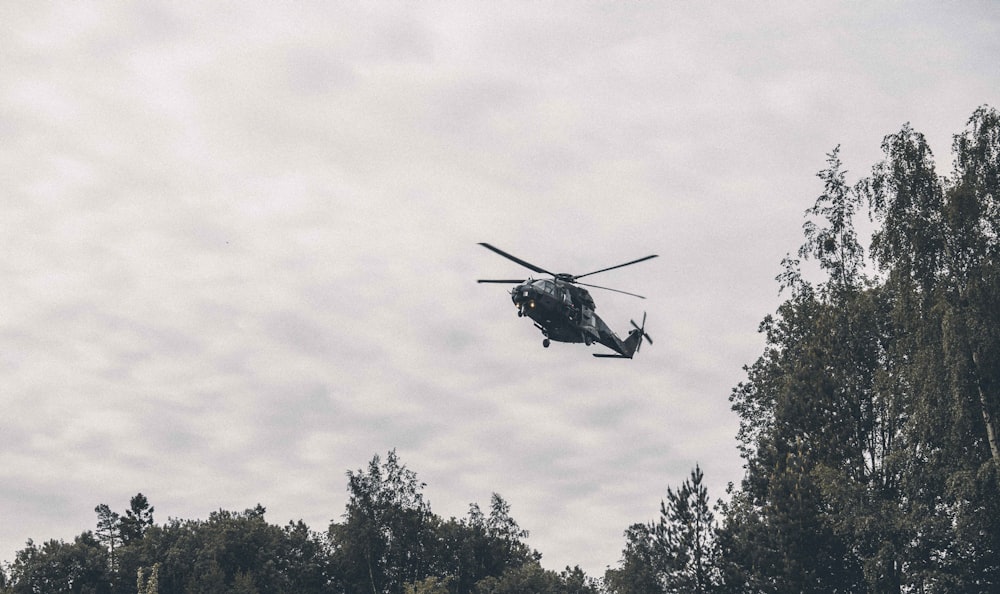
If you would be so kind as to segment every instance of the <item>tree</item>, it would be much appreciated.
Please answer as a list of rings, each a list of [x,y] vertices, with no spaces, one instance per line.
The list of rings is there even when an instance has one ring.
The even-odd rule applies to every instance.
[[[885,141],[886,160],[874,169],[869,202],[884,228],[875,236],[877,261],[886,275],[886,286],[894,296],[893,322],[901,339],[893,346],[908,401],[905,436],[911,456],[900,487],[902,498],[920,519],[908,569],[915,587],[934,584],[957,588],[983,589],[984,584],[1000,584],[999,542],[990,536],[996,532],[995,514],[989,513],[995,499],[984,494],[997,488],[997,385],[1000,342],[996,328],[1000,279],[996,273],[998,176],[1000,148],[996,110],[981,108],[974,113],[965,132],[954,138],[955,170],[950,178],[939,178],[934,172],[932,156],[923,136],[907,127]]]
[[[862,203],[860,192],[848,185],[839,155],[840,147],[836,146],[827,156],[828,168],[820,171],[817,175],[824,183],[824,189],[812,208],[806,210],[806,217],[819,217],[825,220],[819,223],[811,219],[802,225],[805,241],[799,250],[799,256],[805,258],[815,258],[822,269],[829,274],[828,290],[850,292],[856,290],[864,279],[863,270],[865,258],[865,252],[859,241],[853,225],[853,216]]]
[[[864,252],[853,226],[853,217],[862,201],[863,185],[848,186],[837,148],[827,155],[827,168],[819,172],[824,191],[806,213],[805,241],[797,253],[800,258],[816,259],[827,279],[815,286],[803,279],[797,260],[787,257],[778,282],[792,293],[773,316],[767,316],[759,328],[767,340],[763,355],[747,370],[747,380],[736,387],[730,399],[740,418],[740,450],[746,461],[746,475],[728,507],[720,543],[726,555],[725,574],[729,589],[765,591],[851,591],[863,588],[862,566],[874,555],[863,543],[897,542],[890,530],[873,535],[865,518],[875,516],[891,491],[886,489],[894,423],[885,413],[893,407],[876,388],[875,379],[884,362],[884,321],[879,295],[865,274]],[[861,527],[871,539],[856,538]]]
[[[98,518],[96,532],[98,540],[107,547],[108,555],[108,567],[112,574],[116,572],[118,567],[116,554],[122,543],[121,528],[121,518],[119,514],[111,510],[107,504],[100,504],[94,508]]]
[[[266,509],[261,505],[239,512],[216,510],[205,520],[170,519],[159,525],[152,522],[152,508],[141,494],[134,497],[124,519],[105,505],[97,506],[100,527],[108,544],[103,544],[91,531],[80,536],[74,545],[53,541],[40,549],[32,543],[18,555],[6,583],[0,582],[0,592],[105,592],[109,594],[195,594],[272,592],[278,594],[325,594],[355,592],[471,593],[479,590],[495,592],[532,591],[562,594],[597,594],[597,585],[577,567],[558,573],[542,569],[538,562],[541,556],[524,542],[528,534],[511,515],[511,505],[498,494],[492,494],[488,514],[473,503],[466,518],[445,521],[431,513],[416,474],[401,464],[393,450],[384,461],[376,455],[366,469],[348,473],[349,500],[343,523],[332,523],[327,534],[314,533],[301,521],[275,526],[265,520]],[[108,560],[111,546],[115,552],[114,573]]]
[[[448,578],[448,586],[455,592],[471,592],[478,582],[488,577],[500,577],[506,570],[539,560],[540,556],[522,540],[528,536],[528,531],[522,529],[510,514],[510,504],[499,494],[494,493],[491,497],[490,514],[486,515],[477,503],[470,504],[467,516],[460,520],[436,521],[433,530],[435,543],[429,570],[434,575]]]
[[[158,576],[160,564],[156,563],[151,568],[147,577],[145,572],[141,567],[137,572],[137,594],[159,594]]]
[[[926,138],[908,125],[883,140],[884,159],[853,187],[847,184],[837,148],[828,155],[828,167],[819,173],[824,186],[804,225],[805,241],[797,256],[816,260],[827,279],[814,286],[803,279],[797,260],[787,257],[779,281],[792,295],[761,324],[766,349],[731,395],[734,410],[740,415],[739,445],[747,473],[725,507],[723,527],[719,536],[724,582],[731,591],[989,591],[1000,586],[1000,506],[995,495],[998,486],[1000,382],[1000,166],[1000,117],[994,109],[977,109],[964,132],[954,138],[955,170],[950,177],[939,177]],[[850,219],[864,201],[877,224],[869,249],[879,276],[867,277],[864,253]]]
[[[653,531],[656,545],[661,553],[661,579],[665,592],[687,592],[701,594],[711,591],[717,583],[717,557],[715,545],[715,532],[717,528],[710,506],[707,489],[702,483],[704,477],[700,467],[696,465],[689,478],[685,480],[676,492],[668,486],[667,500],[661,501],[660,518]]]
[[[637,523],[629,527],[625,532],[626,544],[619,567],[615,569],[608,569],[605,574],[605,586],[612,594],[654,594],[663,592],[658,568],[660,564],[658,557],[659,553],[654,546],[654,533],[649,524]]]
[[[452,591],[453,579],[449,577],[445,578],[429,577],[416,583],[408,584],[404,587],[404,594],[451,594]]]
[[[55,540],[46,541],[40,548],[29,540],[26,547],[18,552],[10,568],[8,591],[12,594],[56,593],[60,592],[105,594],[111,592],[111,580],[107,562],[107,552],[91,532],[84,532],[71,543]]]
[[[473,590],[473,594],[598,594],[597,587],[583,573],[579,568],[568,568],[559,574],[542,568],[536,560],[514,567],[509,567],[499,576],[491,576],[480,581]]]
[[[994,465],[994,474],[1000,479],[1000,355],[1000,335],[998,331],[997,318],[1000,302],[996,291],[1000,253],[1000,113],[984,106],[977,109],[968,122],[966,131],[955,137],[954,147],[956,169],[946,205],[945,220],[952,231],[945,245],[946,261],[955,284],[949,293],[949,307],[961,328],[957,337],[961,344],[956,345],[964,362],[971,386],[976,392],[984,431]]]
[[[270,524],[265,519],[266,509],[260,505],[240,512],[220,510],[211,513],[207,520],[188,520],[170,519],[166,524],[150,526],[141,538],[122,548],[121,571],[122,575],[148,575],[153,567],[157,568],[157,587],[160,594],[177,594],[193,592],[261,592],[317,594],[338,591],[339,585],[330,571],[329,552],[323,537],[311,531],[301,522],[291,522],[283,527]],[[117,592],[134,592],[120,583]]]
[[[717,528],[700,466],[696,465],[691,474],[676,491],[669,486],[666,499],[661,501],[658,521],[647,524],[635,524],[626,531],[626,543],[621,568],[607,571],[604,580],[609,590],[617,594],[638,593],[704,593],[714,591],[719,584],[720,574],[716,540]]]
[[[126,545],[133,541],[141,538],[148,527],[152,526],[154,522],[153,517],[154,508],[150,505],[147,499],[141,492],[131,498],[130,503],[130,507],[120,519],[120,531],[122,543]]]
[[[378,455],[374,456],[366,470],[348,471],[348,488],[350,495],[343,524],[332,524],[328,534],[334,550],[334,562],[344,577],[349,591],[401,594],[404,584],[417,582],[429,576],[430,559],[427,553],[433,544],[432,519],[429,504],[425,501],[421,492],[424,485],[417,480],[417,475],[400,463],[393,449],[383,463]]]

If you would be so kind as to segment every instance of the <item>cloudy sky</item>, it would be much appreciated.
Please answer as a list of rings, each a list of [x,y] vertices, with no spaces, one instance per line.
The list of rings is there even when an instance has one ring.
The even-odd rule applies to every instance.
[[[212,511],[265,505],[273,524],[301,518],[320,531],[345,511],[346,472],[393,448],[422,481],[436,514],[462,517],[470,504],[501,493],[549,568],[580,563],[592,576],[617,563],[628,524],[655,518],[661,498],[699,463],[715,498],[742,475],[727,396],[762,349],[756,324],[780,302],[775,279],[781,258],[800,244],[803,214],[822,189],[815,174],[838,143],[851,180],[864,175],[880,156],[880,140],[907,121],[927,135],[943,173],[950,168],[950,139],[980,104],[1000,105],[1000,8],[994,3],[684,3],[677,2],[173,3],[2,3],[0,11],[0,560],[11,560],[27,539],[70,538],[93,526],[98,502],[122,511],[140,490],[156,508],[156,517],[205,518]],[[593,282],[647,295],[647,301],[594,290],[600,316],[621,333],[646,310],[654,343],[632,361],[593,359],[601,347],[557,344],[543,350],[539,332],[515,314],[504,285],[477,285],[474,279],[521,277],[526,271],[475,244],[485,240],[549,270],[583,273],[654,253],[661,258],[593,277]]]

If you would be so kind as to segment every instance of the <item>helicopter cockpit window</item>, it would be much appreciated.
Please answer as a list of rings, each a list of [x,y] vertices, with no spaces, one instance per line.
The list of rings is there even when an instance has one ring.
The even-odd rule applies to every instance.
[[[555,293],[553,284],[549,281],[545,280],[535,281],[534,285],[535,289],[543,293],[550,295],[554,295]]]

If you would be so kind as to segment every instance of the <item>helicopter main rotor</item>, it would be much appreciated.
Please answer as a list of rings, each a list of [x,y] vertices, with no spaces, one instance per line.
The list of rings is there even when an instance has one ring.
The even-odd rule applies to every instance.
[[[657,257],[655,254],[624,263],[579,275],[574,275],[566,273],[554,273],[510,254],[487,243],[480,242],[480,245],[534,272],[550,275],[557,280],[624,294],[638,298],[645,299],[643,296],[636,294],[612,288],[580,282],[577,279],[603,272],[639,263]],[[524,282],[528,279],[478,279],[478,283],[491,283],[518,284]]]

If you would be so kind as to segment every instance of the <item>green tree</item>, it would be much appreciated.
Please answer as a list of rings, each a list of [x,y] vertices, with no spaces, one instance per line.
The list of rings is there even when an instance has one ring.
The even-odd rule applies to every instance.
[[[311,531],[301,522],[290,523],[284,527],[269,524],[265,518],[265,509],[260,505],[242,512],[221,510],[211,513],[207,520],[169,520],[166,524],[150,526],[141,539],[133,541],[122,550],[122,572],[128,571],[132,575],[149,571],[149,567],[158,567],[157,580],[160,594],[178,594],[192,592],[236,592],[317,593],[337,591],[337,583],[329,568],[329,552],[323,537]]]
[[[954,139],[955,170],[946,205],[945,219],[951,232],[945,245],[946,261],[953,282],[947,294],[948,312],[955,317],[955,336],[950,337],[949,347],[957,351],[956,362],[967,377],[967,382],[977,397],[982,428],[994,466],[994,476],[1000,477],[1000,355],[1000,331],[997,323],[1000,310],[1000,299],[996,290],[1000,273],[1000,145],[1000,112],[984,106],[977,109],[967,124],[967,129]]]
[[[452,590],[453,580],[451,577],[442,578],[434,577],[430,577],[415,583],[407,584],[404,588],[404,594],[451,594]]]
[[[130,499],[130,507],[120,519],[119,526],[121,536],[122,544],[127,545],[131,542],[142,537],[145,531],[154,524],[153,515],[154,509],[149,503],[147,499],[141,492]]]
[[[94,508],[98,518],[97,522],[96,533],[98,540],[107,547],[108,555],[108,565],[112,575],[114,575],[118,568],[118,559],[117,554],[122,544],[121,527],[121,518],[119,514],[111,510],[107,504],[100,504]]]
[[[334,551],[334,562],[343,576],[349,591],[401,594],[404,584],[417,582],[430,576],[430,559],[427,553],[434,545],[432,513],[421,491],[425,484],[418,482],[416,474],[401,464],[394,450],[389,452],[384,463],[378,455],[374,456],[367,469],[347,472],[349,499],[343,523],[331,524],[328,535]]]
[[[630,526],[625,532],[626,544],[618,568],[608,569],[605,573],[604,583],[609,592],[616,594],[654,594],[663,592],[658,569],[659,563],[658,554],[654,542],[654,532],[649,524],[637,523]]]
[[[159,594],[158,576],[160,564],[156,563],[150,568],[148,576],[142,567],[137,572],[137,594]]]
[[[536,560],[516,567],[509,567],[499,576],[491,576],[480,581],[473,590],[473,594],[598,594],[597,586],[587,578],[579,567],[565,569],[562,573],[558,573],[542,568]]]
[[[331,524],[328,535],[335,573],[343,578],[345,590],[352,592],[394,593],[420,588],[446,589],[455,593],[471,592],[480,585],[497,584],[514,576],[525,565],[536,564],[541,556],[525,544],[528,533],[512,517],[510,504],[499,494],[492,495],[488,514],[477,504],[471,504],[466,519],[444,521],[432,513],[421,492],[424,485],[418,481],[416,474],[401,463],[394,451],[390,451],[385,460],[376,455],[366,469],[348,473],[350,496],[343,522]],[[566,578],[566,587],[579,576],[570,571]],[[547,578],[561,579],[558,573]]]
[[[696,466],[677,490],[668,486],[667,499],[661,500],[659,520],[645,524],[635,524],[626,531],[626,544],[620,568],[608,570],[605,575],[605,586],[615,594],[664,592],[705,593],[715,591],[720,583],[720,569],[716,539],[717,528],[700,466]]]
[[[864,251],[854,230],[853,217],[862,201],[861,188],[847,184],[837,148],[827,156],[828,167],[819,173],[824,191],[808,211],[799,258],[816,259],[827,278],[816,287],[802,278],[797,259],[785,258],[785,271],[778,277],[782,290],[791,289],[791,297],[760,325],[766,341],[764,353],[747,371],[747,380],[736,387],[730,399],[740,417],[739,448],[747,463],[742,487],[727,507],[720,545],[726,556],[725,580],[733,591],[853,591],[863,588],[862,568],[872,552],[860,546],[856,528],[872,526],[858,518],[873,515],[888,494],[875,487],[888,468],[887,431],[893,432],[874,382],[884,358],[882,309],[871,281],[866,277]],[[882,533],[870,542],[882,542],[888,534]]]
[[[40,548],[29,540],[26,547],[18,552],[10,568],[9,583],[7,589],[11,594],[66,593],[80,593],[103,594],[111,592],[111,581],[107,563],[107,551],[91,532],[84,532],[71,543],[55,540],[46,541]]]
[[[1000,118],[993,108],[977,109],[964,132],[954,138],[955,169],[951,177],[938,177],[927,140],[908,125],[883,140],[884,159],[873,167],[871,176],[848,186],[836,148],[828,157],[828,167],[819,173],[825,189],[807,215],[800,258],[815,259],[827,278],[815,286],[804,280],[796,259],[786,258],[779,283],[792,294],[761,326],[767,346],[730,397],[740,418],[739,445],[747,473],[725,507],[720,543],[724,581],[731,591],[946,591],[990,591],[1000,584],[1000,530],[996,488],[1000,486],[997,418],[1000,381],[1000,277],[998,269],[1000,217]],[[877,224],[869,250],[879,275],[868,278],[864,252],[853,230],[852,216],[865,201]]]
[[[1000,111],[984,106],[974,112],[964,132],[954,137],[955,170],[946,205],[946,219],[955,239],[946,244],[946,260],[955,283],[946,294],[947,311],[946,356],[954,362],[950,376],[953,393],[968,393],[961,401],[969,402],[970,432],[959,443],[968,460],[962,472],[950,477],[949,484],[957,502],[955,527],[958,547],[964,554],[956,558],[969,560],[961,564],[969,574],[980,576],[977,582],[1000,590],[1000,503],[996,494],[1000,484]]]
[[[689,478],[685,480],[676,492],[668,486],[667,500],[661,501],[660,518],[653,531],[656,547],[661,553],[661,579],[665,592],[686,592],[700,594],[712,591],[718,583],[718,563],[715,542],[716,525],[700,467],[696,465]]]
[[[510,505],[501,495],[494,493],[491,497],[490,514],[484,514],[478,504],[470,504],[467,516],[460,521],[453,518],[445,522],[437,521],[434,528],[436,551],[432,556],[431,573],[450,578],[448,584],[453,592],[470,592],[479,581],[489,577],[499,577],[508,569],[539,560],[540,556],[523,541],[528,535],[510,514]]]
[[[912,509],[911,515],[919,520],[907,565],[909,581],[915,588],[934,587],[956,590],[1000,587],[995,498],[986,494],[998,487],[997,382],[1000,366],[1000,342],[997,329],[1000,283],[996,268],[998,214],[997,204],[1000,143],[997,111],[985,107],[976,110],[963,133],[954,137],[955,169],[950,178],[939,178],[934,172],[932,155],[922,135],[907,127],[885,141],[886,160],[874,169],[870,194],[871,207],[884,226],[875,237],[876,256],[894,298],[893,321],[900,339],[894,346],[908,403],[905,431],[910,465],[901,485],[901,497]]]

